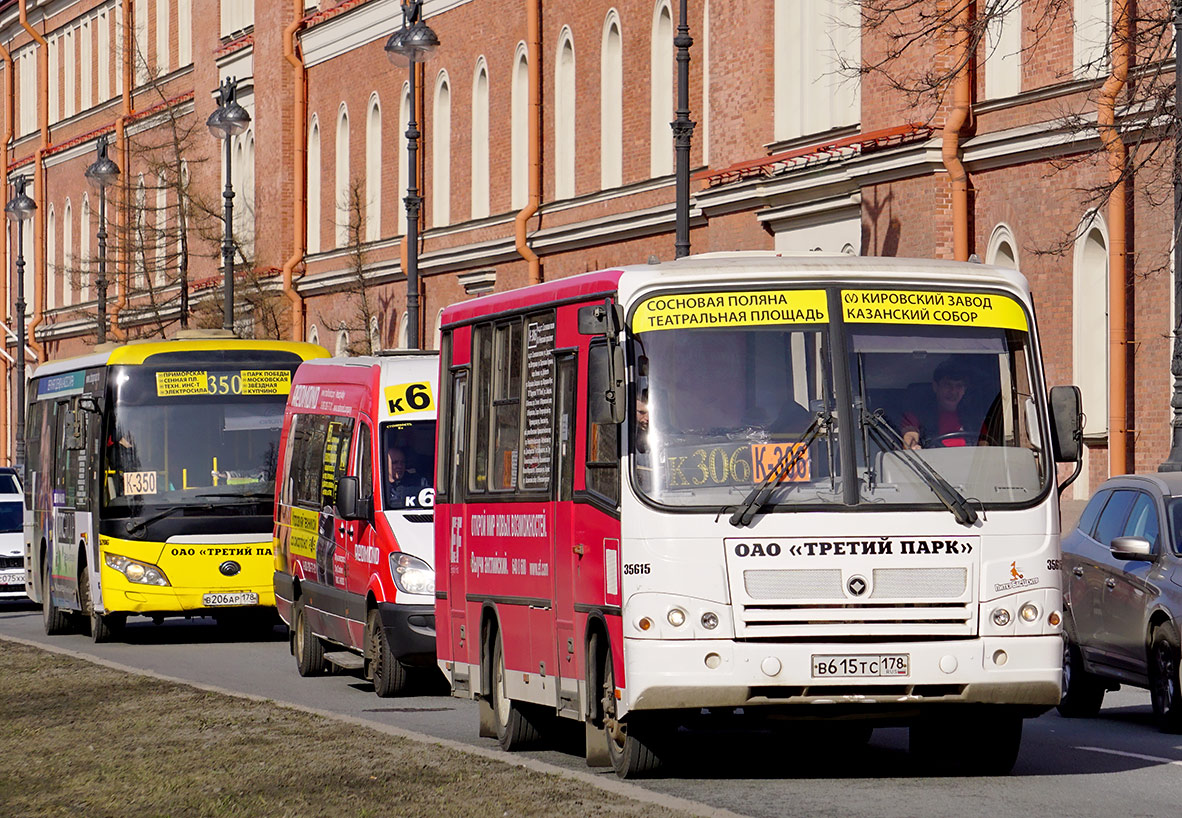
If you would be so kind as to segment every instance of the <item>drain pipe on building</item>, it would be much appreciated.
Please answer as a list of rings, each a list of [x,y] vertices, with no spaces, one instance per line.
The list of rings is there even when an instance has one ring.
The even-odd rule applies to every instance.
[[[47,283],[47,267],[45,255],[46,217],[44,155],[49,145],[48,110],[48,41],[29,24],[27,17],[27,0],[19,0],[19,18],[22,28],[29,33],[37,44],[37,74],[47,80],[38,84],[39,144],[35,151],[34,164],[34,184],[35,198],[40,200],[34,218],[34,247],[36,251],[36,260],[34,280],[34,315],[26,330],[28,346],[34,351],[39,363],[46,359],[44,347],[36,341],[36,329],[44,320],[45,297]],[[24,339],[20,339],[18,354],[24,355],[26,351]]]
[[[1125,172],[1127,163],[1127,150],[1116,124],[1116,102],[1127,81],[1129,68],[1129,0],[1114,0],[1111,48],[1111,72],[1100,90],[1097,117],[1098,130],[1107,155],[1111,190],[1108,205],[1109,258],[1109,401],[1108,470],[1109,476],[1126,473],[1129,468],[1127,415],[1127,365],[1128,343],[1127,308],[1127,213]]]
[[[960,0],[953,21],[953,57],[956,66],[952,89],[953,103],[946,116],[942,134],[942,159],[951,184],[953,243],[953,258],[958,261],[968,261],[971,251],[968,184],[967,173],[960,155],[960,136],[969,118],[972,98],[971,49],[970,27],[972,23],[973,0]]]
[[[528,164],[528,181],[529,197],[525,208],[518,212],[515,221],[515,250],[527,261],[529,273],[528,282],[534,284],[542,282],[542,271],[539,257],[530,247],[527,237],[527,222],[539,211],[541,200],[541,132],[542,98],[540,61],[542,0],[527,0],[527,41],[528,78],[530,97],[530,116],[528,126],[529,157]]]
[[[293,20],[284,30],[284,56],[293,68],[293,101],[296,109],[293,118],[293,193],[296,201],[293,210],[293,252],[284,264],[282,270],[282,281],[283,293],[290,300],[292,317],[291,341],[304,341],[304,301],[294,286],[294,269],[305,258],[307,235],[307,92],[306,69],[297,45],[298,32],[303,28],[304,0],[293,0]]]

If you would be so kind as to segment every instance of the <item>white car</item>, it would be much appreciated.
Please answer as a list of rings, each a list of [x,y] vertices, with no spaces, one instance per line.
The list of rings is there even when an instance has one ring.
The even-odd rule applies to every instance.
[[[26,597],[24,562],[23,532],[24,500],[22,488],[15,469],[0,467],[0,599]]]

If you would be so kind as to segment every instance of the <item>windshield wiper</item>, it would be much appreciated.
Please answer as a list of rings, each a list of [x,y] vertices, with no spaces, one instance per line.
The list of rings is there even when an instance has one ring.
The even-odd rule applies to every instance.
[[[809,445],[817,438],[823,428],[827,429],[831,421],[831,414],[826,411],[820,411],[801,435],[786,447],[784,452],[772,467],[763,481],[752,489],[743,502],[734,512],[729,519],[730,523],[737,527],[748,525],[758,511],[765,503],[782,476],[788,474],[800,459],[807,453]]]
[[[145,528],[155,522],[183,510],[193,508],[201,508],[209,510],[213,510],[215,506],[211,503],[192,505],[192,504],[172,506],[164,509],[150,517],[145,518],[134,524],[126,526],[126,532],[129,534],[134,534]]]
[[[863,429],[869,429],[871,435],[884,450],[896,451],[902,460],[923,482],[927,484],[960,524],[970,526],[977,522],[978,516],[976,511],[965,497],[953,486],[928,462],[906,446],[898,432],[877,413],[870,413],[864,407],[861,411],[861,422]]]
[[[204,498],[208,497],[222,499],[247,499],[251,498],[266,499],[274,499],[274,492],[246,492],[242,493],[232,492],[225,492],[223,493],[200,493],[192,496]]]

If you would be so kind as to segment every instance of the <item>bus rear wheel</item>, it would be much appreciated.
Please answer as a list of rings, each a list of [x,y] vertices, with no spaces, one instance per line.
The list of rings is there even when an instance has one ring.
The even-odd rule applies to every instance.
[[[67,614],[56,607],[52,599],[52,594],[50,584],[50,570],[45,556],[42,558],[42,601],[44,630],[47,635],[61,635],[69,632],[71,623]]]
[[[608,755],[618,777],[625,779],[643,777],[655,772],[664,764],[656,748],[650,729],[651,725],[638,714],[634,714],[627,724],[617,718],[617,705],[615,695],[613,662],[610,650],[605,653],[601,677],[603,681],[602,700]]]
[[[379,612],[375,609],[370,611],[367,624],[369,643],[370,671],[376,694],[383,698],[396,696],[405,693],[408,686],[409,674],[407,668],[393,656],[381,622]]]
[[[294,650],[297,663],[297,669],[300,676],[305,677],[323,675],[327,668],[327,663],[324,657],[323,643],[312,632],[304,609],[304,605],[301,600],[296,605],[293,627]]]
[[[506,675],[503,645],[499,631],[495,637],[494,647],[492,653],[491,701],[496,729],[496,736],[501,747],[507,751],[514,751],[526,748],[536,743],[540,737],[538,726],[527,707],[509,698],[506,691]]]

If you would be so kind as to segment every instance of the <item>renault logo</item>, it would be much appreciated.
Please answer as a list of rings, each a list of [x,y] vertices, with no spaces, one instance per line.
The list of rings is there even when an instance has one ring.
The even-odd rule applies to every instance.
[[[230,560],[222,563],[219,567],[219,571],[225,576],[229,577],[237,575],[240,572],[241,568],[240,564],[235,561]]]
[[[847,581],[847,589],[850,595],[857,597],[862,596],[868,590],[868,583],[863,577],[855,575]]]

